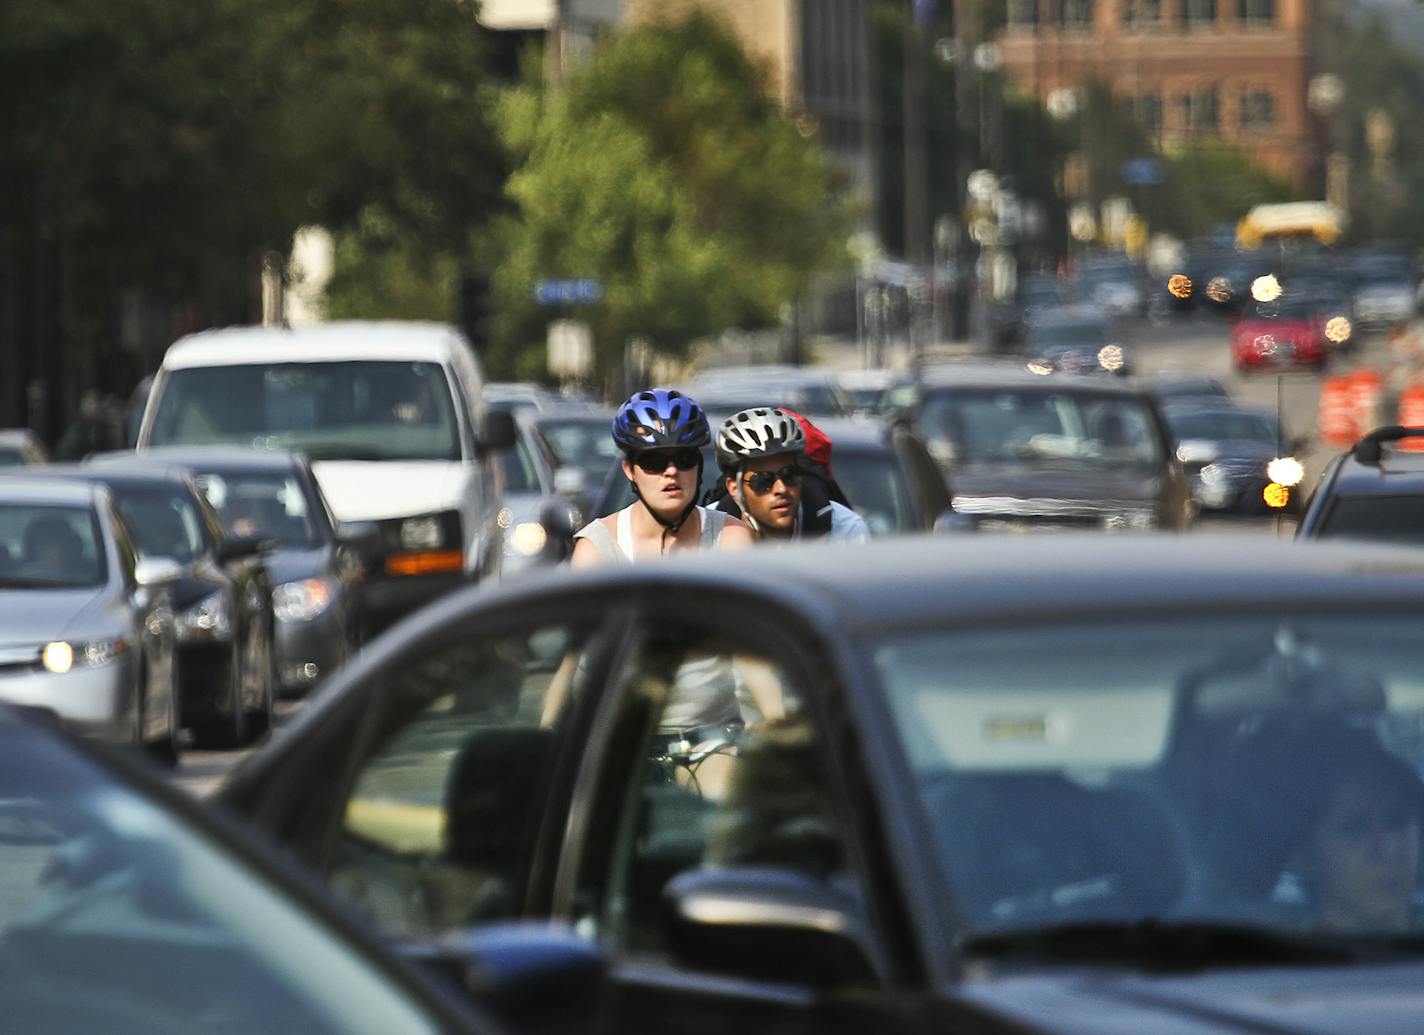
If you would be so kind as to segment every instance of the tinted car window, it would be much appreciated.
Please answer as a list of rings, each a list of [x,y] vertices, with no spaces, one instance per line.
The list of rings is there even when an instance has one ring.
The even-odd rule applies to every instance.
[[[601,419],[595,422],[584,420],[544,420],[539,423],[540,430],[559,464],[574,466],[591,476],[602,477],[610,464],[619,458],[619,452],[610,435],[609,421]]]
[[[369,459],[373,460],[460,459],[461,453],[453,396],[442,366],[426,362],[363,361],[358,362],[258,364],[180,369],[167,375],[154,420],[150,445],[233,443],[271,448],[302,449],[315,459]]]
[[[88,507],[15,504],[0,504],[0,571],[7,586],[30,585],[41,588],[77,588],[103,585],[108,577],[97,517]]]
[[[318,535],[308,498],[295,477],[288,475],[253,473],[237,473],[221,474],[210,472],[199,476],[197,481],[230,534],[237,536],[260,536],[274,540],[280,547],[297,548],[312,546],[318,542]]]
[[[913,514],[913,504],[903,470],[891,450],[854,450],[842,448],[834,451],[833,466],[837,481],[845,491],[856,512],[865,520],[872,534],[881,535],[912,530],[917,527]]]
[[[182,563],[190,562],[205,551],[206,545],[201,526],[201,520],[192,500],[184,493],[170,493],[122,489],[116,493],[116,502],[124,523],[130,530],[141,556],[171,558]]]
[[[1238,923],[1283,931],[1344,930],[1363,937],[1421,930],[1415,904],[1420,888],[1424,700],[1416,693],[1424,666],[1418,614],[1361,617],[1342,608],[1338,613],[1187,618],[901,634],[881,642],[874,654],[928,822],[934,827],[939,868],[967,925],[980,932],[1148,920]]]
[[[1317,534],[1322,536],[1402,542],[1424,543],[1424,495],[1404,496],[1387,496],[1338,497],[1332,502]]]
[[[943,391],[926,396],[921,416],[922,428],[936,454],[952,463],[1029,465],[1048,462],[1082,467],[1149,466],[1162,462],[1161,448],[1149,410],[1138,399],[1082,393],[1004,389]]]
[[[357,1032],[423,1032],[437,1030],[431,1018],[360,955],[239,859],[174,813],[162,809],[47,737],[11,725],[0,733],[0,948],[7,978],[0,987],[0,1010],[8,1029],[19,1031],[146,1033],[170,1031]]]
[[[511,493],[535,494],[541,491],[534,459],[531,454],[528,441],[520,434],[513,448],[501,451],[499,455],[500,466],[504,480],[504,491]]]

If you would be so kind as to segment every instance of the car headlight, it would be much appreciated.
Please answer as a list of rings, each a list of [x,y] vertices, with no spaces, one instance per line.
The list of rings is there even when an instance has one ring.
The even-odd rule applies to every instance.
[[[279,622],[307,622],[317,617],[330,606],[334,598],[334,592],[331,582],[324,578],[311,578],[281,584],[273,590],[272,599],[274,615]]]
[[[1305,474],[1305,468],[1295,457],[1287,456],[1273,459],[1269,462],[1266,468],[1266,474],[1270,481],[1289,488],[1299,485],[1303,481]]]
[[[1225,484],[1229,479],[1228,471],[1218,464],[1209,464],[1201,468],[1198,475],[1201,482],[1206,485],[1218,485]]]
[[[123,637],[75,643],[59,641],[46,644],[42,651],[41,662],[45,669],[56,674],[64,674],[76,667],[99,667],[116,661],[130,650],[130,643]]]
[[[175,624],[178,640],[182,642],[209,640],[224,640],[230,638],[233,632],[233,619],[231,606],[224,591],[219,591],[210,595],[177,616]]]
[[[1109,372],[1117,372],[1125,366],[1125,354],[1121,346],[1116,344],[1106,344],[1097,352],[1097,362],[1105,370]]]
[[[547,532],[539,522],[521,522],[505,531],[505,545],[515,554],[526,557],[535,556],[543,550],[547,541]]]
[[[432,550],[441,548],[444,544],[444,533],[439,518],[434,515],[407,518],[401,523],[399,536],[401,547],[408,551]]]

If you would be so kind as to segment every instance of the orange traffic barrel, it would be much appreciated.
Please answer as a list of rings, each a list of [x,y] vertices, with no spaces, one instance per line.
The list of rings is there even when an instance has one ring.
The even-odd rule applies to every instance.
[[[1349,448],[1361,434],[1364,424],[1358,419],[1352,384],[1349,377],[1344,375],[1335,375],[1324,378],[1321,385],[1317,417],[1317,431],[1322,443],[1339,448]]]
[[[1424,382],[1414,380],[1399,393],[1397,423],[1406,427],[1424,427]],[[1394,447],[1401,451],[1424,452],[1424,438],[1412,437],[1400,440]]]

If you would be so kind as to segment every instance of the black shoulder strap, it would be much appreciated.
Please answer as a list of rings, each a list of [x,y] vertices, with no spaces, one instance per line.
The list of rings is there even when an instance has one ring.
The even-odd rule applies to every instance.
[[[801,500],[801,534],[803,538],[814,538],[828,536],[832,527],[831,498],[822,479],[819,475],[809,472],[803,478]]]

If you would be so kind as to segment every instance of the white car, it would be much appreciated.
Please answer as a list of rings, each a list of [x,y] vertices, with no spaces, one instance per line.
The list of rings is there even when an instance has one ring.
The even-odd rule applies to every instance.
[[[365,587],[366,632],[374,631],[455,585],[498,572],[503,542],[497,522],[501,504],[494,455],[515,441],[512,417],[485,407],[481,369],[466,339],[450,326],[432,323],[373,321],[333,323],[300,328],[242,327],[202,332],[182,338],[168,349],[150,393],[138,437],[138,448],[181,445],[232,444],[304,452],[338,523],[374,522],[381,528],[384,556]]]

